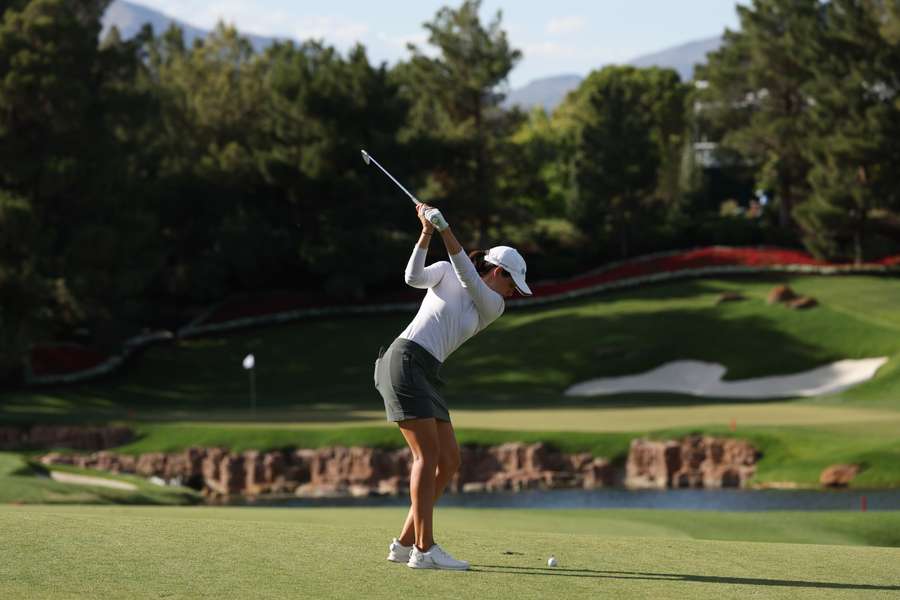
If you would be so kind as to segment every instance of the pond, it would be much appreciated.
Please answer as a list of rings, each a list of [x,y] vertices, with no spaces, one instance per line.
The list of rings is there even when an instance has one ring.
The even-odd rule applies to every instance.
[[[445,494],[438,503],[443,507],[547,509],[655,509],[733,511],[806,510],[859,511],[864,503],[869,511],[900,510],[900,489],[880,490],[843,490],[839,491],[793,490],[681,489],[665,490],[629,490],[610,488],[591,490],[531,490],[516,492]],[[409,506],[408,496],[356,498],[275,498],[234,501],[231,505],[270,507],[362,507]]]

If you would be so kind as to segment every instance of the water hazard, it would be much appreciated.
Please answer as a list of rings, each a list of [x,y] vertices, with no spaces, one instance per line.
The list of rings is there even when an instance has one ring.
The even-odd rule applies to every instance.
[[[871,511],[900,510],[900,489],[823,491],[807,490],[769,490],[703,489],[647,490],[598,489],[594,490],[530,490],[513,493],[474,493],[444,494],[438,505],[445,507],[543,509],[644,509],[742,511],[802,510],[859,511],[864,507]],[[245,506],[286,507],[360,507],[409,506],[408,496],[357,498],[296,498],[245,500],[236,503]]]

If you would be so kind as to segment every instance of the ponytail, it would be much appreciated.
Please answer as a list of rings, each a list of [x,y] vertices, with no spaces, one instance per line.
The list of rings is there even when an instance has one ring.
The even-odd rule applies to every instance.
[[[468,256],[473,263],[479,276],[483,276],[496,266],[484,260],[488,252],[484,250],[474,250],[469,253]]]

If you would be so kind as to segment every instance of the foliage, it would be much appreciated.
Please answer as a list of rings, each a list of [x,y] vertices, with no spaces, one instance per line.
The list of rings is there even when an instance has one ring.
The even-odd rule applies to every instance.
[[[507,169],[515,169],[519,161],[514,146],[508,142],[519,119],[516,113],[502,110],[500,106],[504,96],[500,88],[522,53],[512,48],[501,25],[502,15],[499,11],[488,24],[482,24],[478,15],[482,0],[465,0],[457,10],[446,7],[439,10],[432,21],[424,24],[429,34],[428,42],[440,52],[434,59],[414,45],[410,45],[413,56],[409,62],[398,66],[398,77],[402,83],[404,96],[411,101],[410,119],[405,135],[415,138],[425,147],[428,159],[424,166],[430,175],[423,191],[423,199],[446,206],[454,221],[465,224],[476,248],[486,244],[488,227],[499,218],[515,216],[508,201],[512,191],[500,185]]]
[[[872,3],[849,0],[836,0],[828,5],[825,12],[825,27],[820,46],[808,57],[814,78],[811,89],[814,101],[810,110],[815,142],[807,147],[806,154],[811,166],[809,177],[811,191],[810,200],[798,210],[797,217],[803,226],[806,244],[810,250],[823,257],[849,259],[859,262],[873,255],[872,223],[876,209],[899,209],[900,202],[900,104],[900,44],[885,43],[879,33],[882,22]]]
[[[647,214],[664,213],[677,205],[679,198],[682,149],[686,133],[685,108],[687,89],[673,70],[608,67],[591,74],[567,100],[556,117],[569,129],[574,190],[570,197],[568,214],[594,240],[597,248],[617,247],[617,256],[626,257],[633,253],[639,225]]]
[[[705,133],[721,141],[724,147],[735,151],[756,167],[758,189],[772,189],[778,206],[780,226],[792,224],[792,211],[806,196],[808,167],[805,151],[809,128],[809,103],[806,89],[812,77],[808,49],[818,37],[821,6],[820,0],[754,0],[749,6],[737,5],[741,28],[736,31],[725,31],[723,47],[708,55],[708,64],[699,66],[696,77],[707,84],[698,95],[700,110],[698,118]]]
[[[144,327],[173,327],[228,295],[291,289],[352,301],[402,286],[399,273],[418,225],[411,206],[389,181],[358,158],[364,147],[419,196],[442,207],[466,245],[516,244],[543,277],[558,277],[596,267],[598,260],[709,243],[800,243],[826,258],[860,260],[898,250],[899,90],[897,0],[756,0],[738,6],[740,26],[696,73],[708,83],[688,86],[672,70],[611,67],[593,72],[552,114],[504,107],[508,76],[523,55],[511,45],[499,12],[483,20],[480,0],[442,8],[424,26],[429,42],[396,66],[373,65],[361,45],[343,53],[319,41],[278,42],[260,53],[232,27],[220,25],[207,37],[188,46],[177,27],[124,40],[114,28],[100,40],[101,20],[109,1],[19,0],[3,3],[0,39],[0,379],[16,372],[29,345],[37,340],[75,338],[109,350]],[[734,197],[744,209],[745,192],[753,178],[778,208],[753,219],[718,215],[721,202]],[[695,141],[719,142],[718,165],[710,169],[697,160]]]

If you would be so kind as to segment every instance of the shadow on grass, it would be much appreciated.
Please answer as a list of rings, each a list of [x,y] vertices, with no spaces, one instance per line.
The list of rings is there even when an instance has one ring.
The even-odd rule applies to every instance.
[[[486,573],[510,573],[518,575],[557,576],[611,579],[661,581],[745,585],[823,589],[882,591],[900,591],[900,585],[879,585],[771,579],[712,576],[681,574],[617,571],[609,571],[586,569],[571,569],[532,567],[521,567],[505,565],[472,565],[472,571]]]
[[[624,306],[622,310],[608,313],[590,305],[568,312],[545,310],[518,322],[501,323],[468,342],[449,360],[443,376],[450,382],[446,394],[451,405],[495,409],[505,405],[535,407],[540,405],[600,407],[677,406],[782,402],[789,397],[740,399],[665,393],[642,393],[576,398],[563,396],[563,391],[571,385],[597,378],[643,373],[674,360],[692,360],[724,364],[726,382],[757,377],[794,374],[842,359],[897,353],[897,341],[885,333],[850,319],[842,319],[826,310],[797,312],[751,300],[745,303],[717,306],[698,304],[676,307],[661,303],[657,306]]]
[[[693,281],[611,294],[538,309],[516,311],[471,340],[450,357],[442,374],[449,384],[443,392],[451,408],[485,409],[557,407],[618,408],[782,401],[778,399],[745,400],[656,393],[573,398],[562,395],[567,386],[593,378],[641,373],[673,360],[697,360],[722,363],[728,368],[726,380],[794,373],[840,359],[900,350],[893,336],[850,318],[844,319],[822,308],[802,313],[765,305],[758,299],[714,306],[718,283]],[[383,403],[371,382],[377,347],[388,345],[413,314],[305,321],[209,338],[183,340],[168,346],[148,349],[139,359],[111,377],[80,385],[0,394],[0,420],[68,421],[96,419],[229,420],[250,420],[248,377],[239,364],[249,351],[257,355],[257,408],[292,421],[304,410],[319,412],[322,404],[341,410],[383,410]],[[332,413],[315,420],[355,421],[357,417]]]
[[[249,410],[241,411],[234,409],[202,411],[199,407],[189,407],[184,410],[170,409],[154,410],[148,407],[121,407],[104,410],[90,409],[59,413],[48,413],[37,410],[19,409],[6,413],[0,405],[0,425],[26,427],[38,424],[43,425],[92,425],[101,426],[112,422],[135,423],[171,423],[201,421],[210,421],[225,424],[252,424],[256,422],[264,424],[282,423],[295,425],[300,424],[341,423],[349,424],[371,422],[373,417],[354,413],[352,407],[337,409],[317,409],[313,407],[301,407],[294,409],[287,407],[253,413]]]

